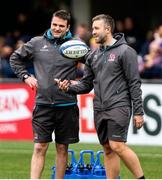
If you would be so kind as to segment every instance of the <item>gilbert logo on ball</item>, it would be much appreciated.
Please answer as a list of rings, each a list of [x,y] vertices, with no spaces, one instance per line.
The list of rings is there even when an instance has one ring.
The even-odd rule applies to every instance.
[[[70,40],[66,42],[61,45],[59,50],[60,50],[61,55],[63,55],[65,57],[72,59],[77,59],[82,57],[85,56],[89,49],[87,45],[83,42],[79,40]]]

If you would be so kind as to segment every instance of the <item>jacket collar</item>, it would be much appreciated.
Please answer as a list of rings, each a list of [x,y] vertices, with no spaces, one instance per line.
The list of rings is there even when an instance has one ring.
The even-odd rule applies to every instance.
[[[54,43],[58,43],[58,44],[71,39],[72,37],[72,35],[70,31],[68,31],[64,37],[60,38],[55,38],[52,33],[51,30],[52,29],[48,29],[44,34],[45,38],[46,38],[50,41]]]

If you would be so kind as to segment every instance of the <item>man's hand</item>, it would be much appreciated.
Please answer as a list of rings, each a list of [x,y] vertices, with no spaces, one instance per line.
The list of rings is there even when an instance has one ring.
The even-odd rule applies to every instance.
[[[77,81],[71,80],[65,80],[61,81],[61,79],[57,79],[55,78],[54,80],[57,84],[59,88],[60,89],[66,92],[66,90],[67,92],[70,84],[74,85],[77,84]]]
[[[30,86],[33,90],[37,88],[38,88],[38,84],[37,79],[33,76],[29,76],[28,78],[23,81]]]
[[[144,120],[142,115],[134,115],[133,119],[133,123],[135,127],[139,129],[143,126],[144,122]]]

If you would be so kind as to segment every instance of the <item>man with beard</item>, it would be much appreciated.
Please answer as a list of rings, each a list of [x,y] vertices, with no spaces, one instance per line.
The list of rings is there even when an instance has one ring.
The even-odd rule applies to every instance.
[[[113,35],[114,27],[114,19],[108,15],[102,14],[92,18],[92,33],[96,43],[100,44],[100,47],[86,55],[86,62],[84,72],[84,76],[80,81],[76,82],[66,80],[54,79],[58,84],[59,88],[68,93],[73,94],[81,94],[90,92],[94,87],[94,120],[96,129],[100,144],[103,146],[104,154],[104,161],[107,179],[117,179],[120,172],[120,159],[121,159],[137,180],[145,178],[138,158],[134,151],[132,150],[126,145],[128,129],[131,116],[133,109],[133,123],[136,128],[141,128],[144,122],[143,116],[144,112],[143,113],[142,99],[141,82],[138,70],[137,55],[134,49],[133,49],[125,42],[124,34],[120,33]]]

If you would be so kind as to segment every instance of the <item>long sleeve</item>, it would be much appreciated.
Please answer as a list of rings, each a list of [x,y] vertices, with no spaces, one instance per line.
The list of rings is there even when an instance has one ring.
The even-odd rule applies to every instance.
[[[141,81],[138,69],[137,55],[135,51],[131,48],[129,47],[124,53],[122,59],[123,57],[123,68],[124,72],[127,82],[129,89],[130,94],[133,106],[133,114],[136,115],[143,115],[143,109],[142,98]]]
[[[17,76],[18,78],[23,79],[23,77],[27,72],[28,74],[26,67],[25,63],[26,63],[27,60],[32,59],[33,53],[33,40],[31,40],[25,44],[21,47],[14,51],[12,55],[10,57],[10,65],[12,69]]]

